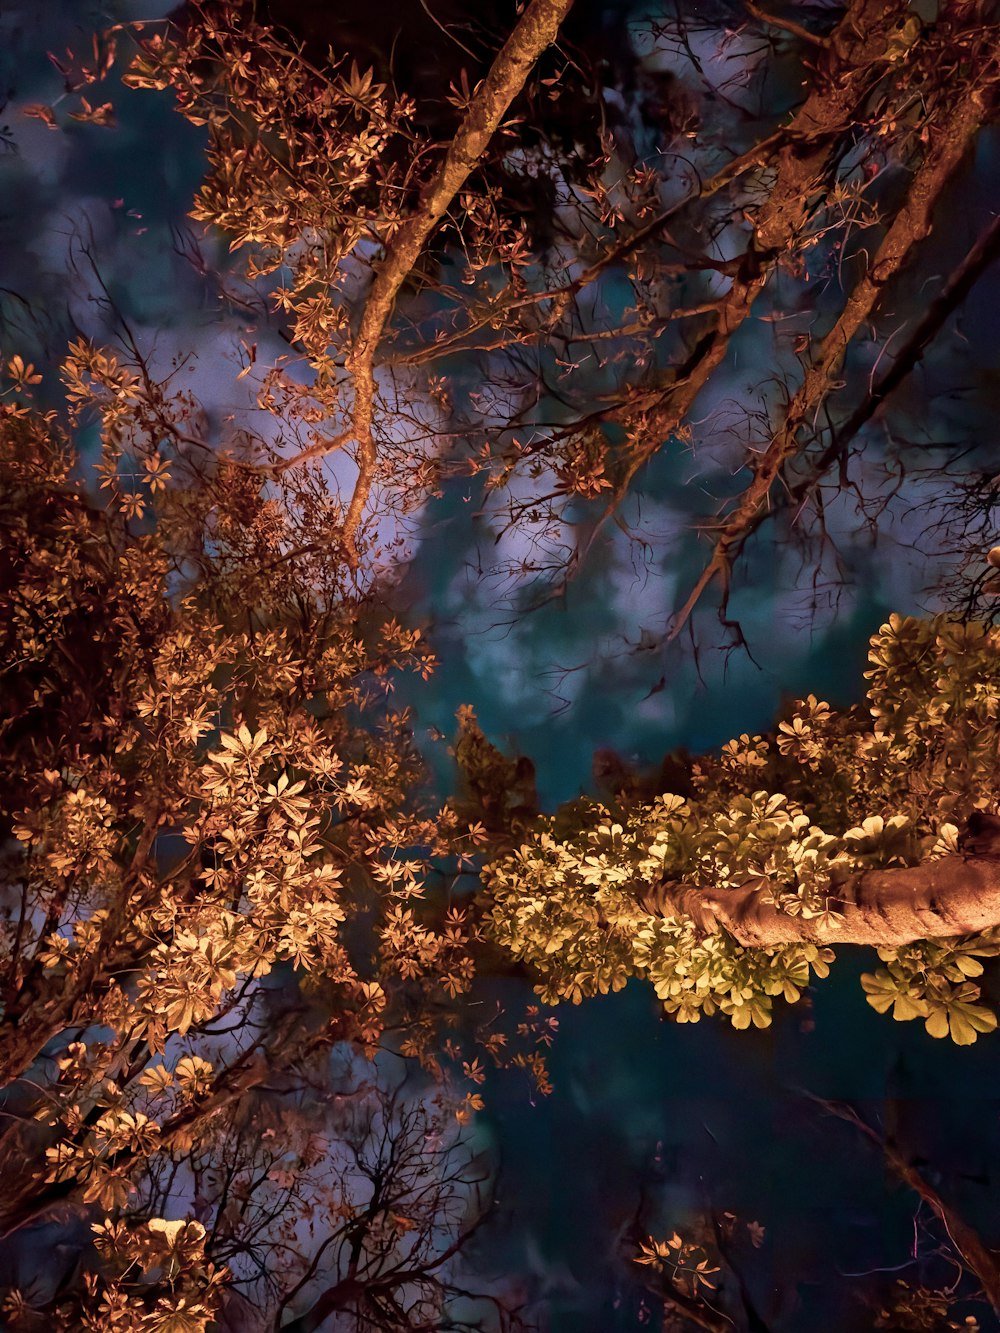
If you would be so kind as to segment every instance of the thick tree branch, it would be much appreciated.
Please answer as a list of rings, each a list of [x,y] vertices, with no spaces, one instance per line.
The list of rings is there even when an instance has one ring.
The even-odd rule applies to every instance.
[[[893,948],[925,939],[972,935],[1000,925],[1000,857],[951,855],[911,867],[858,872],[830,885],[829,907],[838,915],[809,918],[787,914],[768,900],[768,891],[779,891],[784,887],[759,876],[736,888],[699,887],[676,881],[659,883],[642,900],[643,907],[660,915],[679,913],[690,917],[706,935],[723,929],[745,948],[765,948],[803,942],[831,945],[854,944]]]
[[[373,430],[376,391],[375,356],[398,294],[432,233],[482,155],[539,57],[555,39],[559,27],[571,8],[572,0],[531,0],[486,77],[475,92],[461,124],[437,173],[423,190],[415,212],[394,233],[379,264],[364,307],[347,365],[353,379],[354,399],[351,415],[351,434],[358,448],[359,475],[344,519],[342,537],[349,558],[355,558],[356,535],[374,479],[378,459]],[[321,441],[283,463],[283,469],[323,455],[340,446],[338,441]]]
[[[814,210],[817,196],[825,192],[833,150],[843,134],[855,122],[859,108],[886,75],[885,51],[889,29],[909,11],[904,0],[853,0],[818,57],[812,90],[781,134],[782,144],[769,158],[775,173],[766,197],[753,218],[754,231],[711,330],[699,340],[684,365],[666,371],[670,379],[631,396],[622,409],[629,415],[647,413],[639,438],[633,439],[608,503],[580,551],[578,562],[582,562],[601,528],[619,508],[637,474],[687,416],[700,392],[726,357],[732,338],[745,322],[778,261],[800,242]]]

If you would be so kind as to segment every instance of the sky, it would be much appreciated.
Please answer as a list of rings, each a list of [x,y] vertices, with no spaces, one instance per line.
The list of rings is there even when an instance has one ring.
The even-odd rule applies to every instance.
[[[551,1330],[618,1332],[643,1326],[615,1248],[643,1190],[653,1192],[663,1226],[680,1226],[711,1204],[761,1222],[769,1236],[759,1255],[746,1251],[748,1279],[762,1305],[771,1299],[774,1333],[865,1328],[846,1274],[906,1260],[913,1203],[885,1184],[880,1162],[842,1126],[830,1126],[801,1093],[853,1098],[878,1117],[890,1100],[973,1219],[999,1244],[1000,1222],[980,1181],[1000,1169],[1000,1068],[989,1040],[968,1051],[930,1042],[919,1026],[891,1024],[866,1006],[858,984],[859,962],[819,988],[808,1027],[798,1014],[782,1014],[771,1033],[738,1034],[707,1022],[686,1029],[662,1022],[650,994],[640,987],[561,1015],[553,1098],[531,1105],[522,1087],[496,1083],[485,1123],[503,1162],[498,1221],[484,1260],[527,1274],[547,1300]],[[766,402],[787,352],[774,321],[756,319],[691,416],[703,449],[666,448],[645,471],[622,516],[646,546],[608,524],[583,572],[557,597],[546,599],[492,571],[524,552],[462,482],[453,482],[413,520],[409,562],[393,591],[402,615],[426,628],[442,662],[431,687],[401,684],[401,697],[414,707],[418,737],[453,732],[456,707],[471,702],[491,739],[533,757],[547,808],[590,788],[592,752],[604,746],[648,765],[677,745],[696,751],[769,727],[780,706],[811,691],[840,705],[861,699],[865,642],[892,610],[918,614],[940,606],[936,584],[951,565],[930,534],[937,500],[933,482],[906,481],[888,502],[876,543],[857,529],[848,498],[827,513],[844,562],[815,593],[797,552],[765,540],[746,561],[732,604],[753,653],[722,653],[707,610],[698,620],[698,655],[686,637],[664,651],[661,637],[705,554],[692,520],[734,487],[725,405]],[[254,341],[261,361],[285,351],[262,296],[243,285],[220,238],[202,235],[186,216],[201,170],[202,134],[175,115],[166,96],[118,90],[115,129],[68,124],[57,132],[23,113],[32,103],[58,104],[63,79],[46,55],[90,39],[91,13],[79,0],[8,3],[0,15],[9,146],[0,166],[0,344],[47,369],[43,394],[59,395],[51,370],[71,334],[111,338],[122,315],[156,367],[178,368],[220,439],[241,422],[272,428],[253,403],[253,378],[237,381],[242,345]],[[912,408],[918,416],[933,386],[996,375],[995,285],[973,295],[942,357],[928,356]],[[987,211],[998,196],[996,140],[984,139],[973,182],[955,199],[954,216]],[[119,0],[113,17],[157,19],[169,5]],[[942,434],[966,408],[944,395],[936,421]],[[872,373],[870,348],[852,365],[852,375]],[[720,83],[732,67],[717,59]],[[649,57],[669,67],[669,51]]]

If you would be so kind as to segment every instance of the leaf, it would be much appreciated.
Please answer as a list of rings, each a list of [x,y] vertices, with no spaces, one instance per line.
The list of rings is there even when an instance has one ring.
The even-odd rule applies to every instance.
[[[143,1071],[138,1080],[141,1085],[156,1094],[162,1094],[172,1085],[173,1077],[170,1071],[163,1064],[149,1067]]]
[[[873,974],[867,973],[862,975],[861,980],[867,1001],[879,1014],[886,1014],[891,1007],[893,1018],[897,1021],[906,1021],[927,1016],[927,1002],[919,996],[912,994],[906,982],[898,980],[883,968]]]
[[[154,1217],[147,1222],[149,1232],[161,1238],[169,1248],[177,1248],[180,1243],[196,1244],[203,1240],[206,1234],[204,1226],[195,1220],[187,1219],[170,1220]]]
[[[994,1031],[997,1026],[997,1018],[994,1012],[963,997],[961,990],[948,1000],[935,1004],[925,1023],[926,1031],[934,1038],[941,1039],[949,1035],[954,1043],[961,1046],[975,1044],[979,1034]],[[972,988],[977,998],[979,992]]]
[[[967,954],[959,953],[954,959],[954,963],[963,976],[968,977],[973,977],[980,976],[983,972],[983,965],[976,959]]]
[[[114,128],[117,124],[112,102],[108,102],[96,107],[92,107],[86,98],[81,97],[82,111],[69,113],[71,119],[79,122],[91,124],[101,127]]]
[[[183,1035],[187,1032],[194,1020],[195,1012],[195,1003],[193,997],[185,995],[169,1005],[164,1016],[164,1021],[169,1029]]]
[[[943,1007],[933,1009],[925,1021],[925,1027],[928,1034],[937,1039],[942,1039],[948,1035],[949,1027],[947,1010]]]
[[[8,376],[17,383],[23,385],[36,385],[42,382],[42,376],[35,371],[34,365],[30,363],[26,365],[21,355],[14,355],[8,363]]]
[[[202,1057],[186,1055],[178,1061],[174,1071],[177,1079],[187,1093],[197,1092],[210,1086],[213,1074],[213,1066]]]
[[[22,108],[22,114],[27,117],[40,119],[50,129],[55,130],[59,129],[53,108],[45,104],[30,104]]]
[[[734,1008],[730,1015],[730,1021],[737,1030],[746,1030],[752,1025],[757,1028],[761,1029],[769,1027],[772,1021],[772,1016],[768,1000],[761,996],[755,995],[750,999]]]

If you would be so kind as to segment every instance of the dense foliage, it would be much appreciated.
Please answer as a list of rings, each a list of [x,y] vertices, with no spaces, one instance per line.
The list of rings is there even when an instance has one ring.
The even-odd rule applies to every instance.
[[[344,588],[324,588],[303,564],[264,574],[282,509],[236,483],[224,487],[228,505],[161,466],[129,480],[156,522],[136,523],[140,500],[94,508],[67,475],[70,455],[52,420],[7,402],[0,437],[4,579],[0,602],[7,714],[2,727],[4,852],[2,1074],[19,1114],[4,1129],[4,1229],[23,1227],[73,1198],[113,1219],[127,1203],[134,1224],[101,1223],[99,1252],[112,1254],[124,1275],[91,1293],[102,1306],[57,1305],[64,1327],[202,1328],[205,1309],[187,1291],[194,1268],[210,1293],[220,1279],[203,1254],[204,1226],[170,1235],[180,1257],[165,1276],[154,1222],[196,1193],[233,1270],[285,1213],[318,1208],[332,1184],[303,1183],[321,1150],[295,1151],[294,1136],[330,1134],[329,1112],[309,1104],[308,1087],[329,1088],[328,1052],[347,1043],[371,1056],[389,1027],[399,1047],[438,1068],[440,1003],[469,989],[475,928],[466,909],[439,901],[425,920],[419,910],[430,858],[462,856],[477,839],[451,812],[421,811],[419,775],[404,716],[391,708],[391,671],[430,666],[418,634],[363,616]],[[271,1302],[308,1285],[312,1256],[306,1247],[299,1266],[269,1277]],[[138,1255],[171,1291],[156,1304],[132,1286]],[[443,1218],[429,1211],[420,1240],[432,1273]],[[371,1198],[344,1189],[338,1205],[356,1230]],[[246,1101],[252,1088],[284,1087],[291,1110]],[[336,1095],[372,1099],[363,1079],[341,1079]],[[452,1098],[460,1124],[479,1098]],[[389,1206],[375,1198],[373,1226]]]
[[[900,0],[855,0],[800,23],[729,9],[657,19],[647,37],[671,70],[603,65],[556,39],[570,0],[533,0],[505,17],[448,91],[398,87],[384,51],[370,64],[268,23],[264,5],[191,3],[169,24],[118,24],[64,69],[71,119],[100,131],[114,125],[114,106],[97,98],[122,49],[128,86],[173,95],[185,119],[207,132],[206,171],[191,216],[247,258],[243,288],[270,307],[289,352],[241,343],[249,405],[216,422],[100,289],[117,331],[113,346],[77,332],[53,371],[6,347],[0,413],[0,1077],[4,1316],[14,1327],[200,1333],[208,1329],[417,1330],[515,1327],[524,1314],[517,1284],[474,1277],[465,1256],[489,1207],[492,1175],[470,1136],[490,1069],[518,1070],[546,1094],[557,1001],[581,1001],[644,978],[678,1021],[721,1013],[738,1029],[768,1026],[776,996],[794,1003],[830,969],[838,939],[877,947],[881,964],[863,978],[870,1005],[966,1046],[997,1025],[980,992],[983,959],[1000,952],[1000,832],[997,805],[1000,632],[977,618],[892,616],[871,641],[868,706],[837,710],[810,694],[767,735],[740,735],[714,754],[677,760],[652,791],[634,774],[605,802],[585,797],[540,816],[531,759],[504,755],[461,708],[442,797],[396,692],[403,676],[428,681],[437,665],[425,634],[391,609],[408,521],[458,477],[476,487],[505,572],[561,583],[617,519],[643,467],[669,446],[702,444],[691,411],[752,317],[808,319],[775,339],[783,392],[735,430],[721,470],[747,473],[714,520],[705,570],[656,646],[677,635],[713,578],[726,598],[736,559],[771,515],[825,542],[825,489],[846,490],[857,440],[998,251],[995,221],[966,252],[883,372],[859,375],[848,353],[874,329],[996,106],[999,30],[991,4],[954,0],[924,23]],[[696,1237],[636,1238],[633,1257],[667,1311],[714,1329],[707,1298],[737,1223],[729,1214]],[[907,1163],[889,1164],[932,1208],[994,1305],[1000,1302],[998,1265]],[[945,500],[942,534],[973,509],[984,529],[993,511],[977,454]],[[906,1318],[948,1318],[953,1297],[921,1288],[898,1299]],[[543,1004],[499,1004],[494,977],[528,973]],[[33,1246],[57,1234],[69,1261],[40,1272]],[[886,499],[857,485],[861,520],[874,522]],[[741,68],[754,96],[741,101],[716,66]],[[908,447],[881,443],[879,467],[906,467]],[[990,593],[981,558],[971,579],[970,608]],[[39,104],[23,110],[56,128],[62,114]]]
[[[720,1010],[739,1028],[770,1023],[773,996],[795,1002],[814,976],[826,977],[834,953],[810,940],[785,946],[748,948],[723,930],[708,934],[664,895],[683,886],[739,889],[746,884],[785,914],[826,926],[826,938],[836,941],[843,885],[851,873],[877,867],[906,867],[957,853],[960,829],[970,811],[990,809],[999,771],[1000,633],[980,624],[893,617],[871,641],[868,706],[839,713],[813,696],[799,703],[773,736],[743,735],[691,766],[689,795],[662,794],[650,805],[628,804],[612,809],[591,801],[578,802],[539,824],[515,854],[486,868],[494,900],[492,927],[498,939],[545,978],[539,993],[550,1003],[620,989],[631,975],[649,978],[669,1013],[686,1022]],[[995,930],[970,940],[926,940],[878,950],[885,966],[863,979],[871,1005],[900,1019],[923,1017],[930,1034],[966,1044],[996,1027],[996,1015],[979,1005],[980,957],[996,954],[1000,937]]]

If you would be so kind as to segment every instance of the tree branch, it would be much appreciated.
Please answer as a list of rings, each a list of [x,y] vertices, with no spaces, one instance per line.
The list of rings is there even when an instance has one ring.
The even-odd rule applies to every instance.
[[[813,33],[799,23],[789,19],[779,18],[761,9],[751,0],[743,0],[745,9],[754,17],[764,24],[787,32],[810,44],[822,47],[827,45],[827,40]]]
[[[400,355],[392,364],[419,365],[466,350],[489,350],[468,341],[478,332],[491,327],[508,314],[549,301],[553,302],[553,310],[534,335],[553,334],[573,297],[595,282],[605,271],[619,264],[665,228],[669,222],[694,200],[710,198],[752,168],[765,165],[768,154],[795,140],[792,126],[773,133],[730,161],[698,189],[695,194],[686,196],[611,245],[581,272],[561,286],[514,296],[501,292],[465,326],[425,347]],[[690,256],[676,267],[682,273],[705,267],[728,272],[731,261],[720,261],[701,256]],[[714,311],[718,303],[714,301],[709,304]],[[512,339],[519,336],[515,329],[511,334]]]
[[[928,1205],[942,1223],[956,1251],[968,1268],[981,1282],[986,1296],[995,1311],[1000,1315],[1000,1267],[977,1233],[937,1192],[891,1141],[885,1140],[847,1103],[831,1101],[806,1093],[810,1099],[833,1115],[853,1125],[883,1152],[887,1163],[894,1173]]]
[[[640,899],[642,907],[656,915],[688,915],[706,935],[723,929],[745,948],[769,948],[804,942],[832,946],[851,944],[896,948],[920,940],[977,934],[1000,925],[1000,857],[952,855],[910,867],[856,872],[830,885],[829,906],[835,914],[809,918],[789,915],[767,898],[785,887],[760,875],[733,889],[694,885],[676,881],[663,881]]]
[[[379,344],[400,289],[432,233],[483,154],[514,98],[518,95],[536,61],[556,37],[559,26],[571,8],[572,0],[531,0],[470,102],[468,109],[437,173],[423,189],[417,208],[387,244],[366,301],[347,366],[353,378],[354,398],[351,414],[351,433],[358,447],[359,473],[344,521],[341,535],[350,561],[356,560],[356,535],[374,479],[378,456],[373,434],[376,388],[374,366]],[[321,441],[286,461],[283,469],[326,454],[341,444],[337,441]]]
[[[626,496],[636,475],[688,415],[697,397],[726,356],[733,337],[745,321],[779,258],[795,248],[811,216],[818,191],[824,191],[832,147],[853,122],[858,109],[885,75],[884,52],[889,28],[908,11],[904,0],[852,0],[817,60],[814,86],[781,135],[782,141],[775,158],[773,183],[753,220],[755,229],[725,297],[720,301],[717,323],[697,344],[683,367],[666,372],[671,378],[631,397],[621,410],[626,413],[647,412],[640,439],[633,441],[608,503],[582,547],[577,563],[583,562],[598,533]]]
[[[680,633],[707,587],[718,576],[723,584],[722,604],[724,613],[732,563],[745,541],[785,464],[800,450],[802,429],[813,421],[832,389],[850,342],[877,306],[885,284],[900,270],[916,246],[930,233],[933,208],[988,116],[987,100],[979,87],[961,90],[935,143],[931,143],[902,204],[866,273],[853,289],[837,321],[822,342],[786,412],[785,421],[764,452],[752,460],[753,479],[722,526],[711,557],[674,620],[667,639],[674,639]],[[982,81],[984,68],[995,81],[998,40],[994,31],[988,49],[982,54],[975,74]]]
[[[335,1045],[345,1035],[342,1027],[332,1023],[315,1033],[309,1034],[285,1052],[280,1063],[273,1052],[280,1049],[284,1034],[280,1033],[267,1053],[257,1044],[217,1072],[208,1093],[174,1113],[161,1124],[157,1151],[168,1149],[180,1136],[191,1133],[273,1076],[276,1069],[306,1058],[316,1050]],[[42,1220],[55,1210],[68,1205],[75,1209],[89,1208],[78,1200],[87,1180],[46,1181],[33,1169],[15,1185],[9,1180],[0,1205],[0,1240],[5,1240],[17,1231]],[[144,1155],[138,1148],[124,1148],[104,1158],[101,1164],[125,1171],[133,1169]],[[86,1122],[80,1126],[80,1139],[85,1138],[91,1126]]]
[[[791,500],[798,506],[827,470],[844,455],[847,447],[885,401],[918,365],[928,346],[947,320],[961,304],[982,275],[1000,256],[1000,214],[982,232],[958,266],[954,269],[944,287],[926,309],[888,370],[876,382],[839,429],[811,469],[809,477],[790,489]]]

